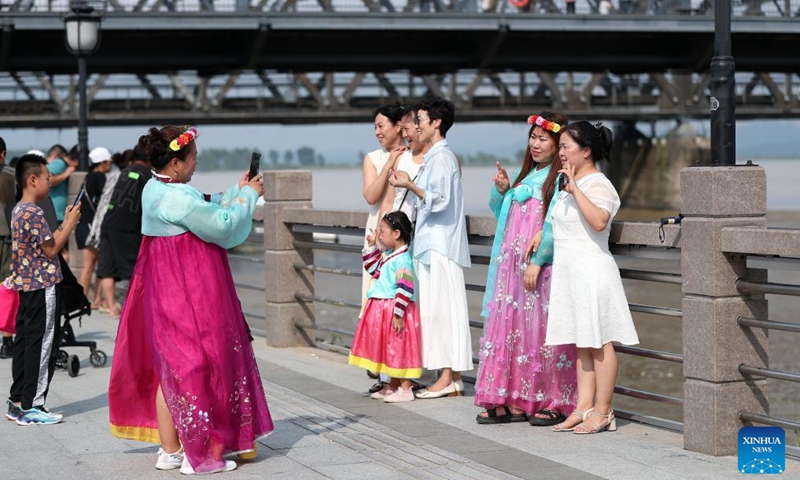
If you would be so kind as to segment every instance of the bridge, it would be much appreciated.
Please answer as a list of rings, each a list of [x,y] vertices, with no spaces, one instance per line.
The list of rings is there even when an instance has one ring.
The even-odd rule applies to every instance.
[[[367,118],[375,105],[398,97],[410,102],[430,93],[450,98],[459,106],[460,121],[517,119],[534,109],[555,108],[576,117],[628,120],[707,117],[713,34],[713,13],[705,2],[677,0],[658,2],[619,0],[615,14],[599,16],[595,0],[578,1],[576,15],[567,15],[564,0],[542,0],[526,11],[502,1],[461,0],[445,6],[440,0],[257,0],[232,2],[153,0],[113,0],[99,6],[104,12],[101,49],[89,59],[89,124],[112,125],[163,122],[233,123],[298,123],[359,121]],[[64,1],[18,0],[0,10],[0,72],[0,126],[60,127],[74,125],[77,118],[76,61],[63,47],[62,13],[68,6]],[[800,37],[800,23],[791,16],[800,11],[800,0],[765,2],[754,0],[735,5],[732,27],[737,72],[737,118],[796,118],[800,112],[798,93],[800,60],[794,51]]]

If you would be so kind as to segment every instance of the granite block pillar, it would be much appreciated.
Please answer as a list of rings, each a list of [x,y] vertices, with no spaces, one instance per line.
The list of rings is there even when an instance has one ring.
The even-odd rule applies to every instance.
[[[717,167],[688,167],[681,172],[681,189],[684,219],[681,227],[683,294],[684,399],[684,445],[686,449],[712,455],[732,455],[737,453],[737,431],[743,425],[737,414],[743,410],[764,414],[769,410],[766,383],[763,379],[744,378],[737,370],[741,363],[757,367],[768,367],[768,334],[762,329],[741,328],[737,323],[737,316],[767,320],[768,307],[763,295],[742,295],[735,289],[738,278],[764,281],[764,272],[747,270],[745,256],[723,252],[720,246],[720,232],[727,227],[766,228],[766,177],[763,169],[756,166],[721,166]]]
[[[311,249],[296,249],[293,240],[311,241],[311,233],[293,233],[290,225],[284,223],[282,213],[287,209],[312,208],[312,173],[308,171],[264,171],[265,192],[263,209],[265,260],[266,340],[268,345],[276,347],[292,347],[309,345],[308,339],[295,327],[296,323],[314,323],[314,304],[295,298],[295,293],[314,294],[314,272],[295,269],[294,264],[313,264],[314,255]]]

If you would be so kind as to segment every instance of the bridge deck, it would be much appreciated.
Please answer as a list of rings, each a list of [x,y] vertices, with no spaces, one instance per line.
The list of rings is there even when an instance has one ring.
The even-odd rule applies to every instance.
[[[95,73],[147,73],[190,69],[208,73],[257,68],[303,71],[387,71],[407,68],[416,73],[444,73],[466,68],[478,68],[493,71],[511,70],[648,72],[680,69],[695,72],[707,71],[712,53],[713,25],[712,17],[686,16],[558,15],[513,15],[461,13],[424,14],[350,13],[314,13],[110,12],[104,18],[100,51],[90,58],[90,70]],[[75,72],[77,62],[63,47],[63,23],[57,13],[0,13],[0,70],[15,71]],[[733,50],[739,71],[794,72],[800,67],[800,56],[795,55],[800,35],[800,22],[788,17],[735,18],[733,21]]]

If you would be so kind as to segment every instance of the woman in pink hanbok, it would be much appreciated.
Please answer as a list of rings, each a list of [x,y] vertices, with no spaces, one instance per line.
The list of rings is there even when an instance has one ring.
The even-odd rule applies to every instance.
[[[154,128],[139,139],[139,147],[145,152],[155,170],[155,175],[145,186],[142,196],[142,232],[144,236],[118,329],[109,389],[109,410],[112,434],[119,437],[162,444],[155,467],[161,470],[179,469],[184,474],[209,473],[236,469],[236,462],[224,458],[225,454],[252,452],[257,439],[272,432],[273,426],[243,313],[235,289],[225,250],[243,242],[250,232],[256,201],[263,193],[261,175],[249,179],[246,173],[239,183],[221,194],[207,196],[188,185],[196,167],[196,129],[168,126],[159,130]]]
[[[522,165],[513,175],[513,185],[499,162],[489,203],[498,222],[490,261],[482,313],[485,318],[484,329],[480,342],[480,364],[475,386],[475,405],[486,409],[475,418],[479,424],[489,424],[530,421],[532,425],[544,426],[556,424],[574,409],[576,401],[575,346],[545,346],[550,288],[550,264],[553,256],[552,241],[547,215],[551,202],[557,195],[557,169],[550,168],[558,150],[559,131],[567,124],[567,118],[560,114],[547,112],[529,117],[528,148]],[[528,247],[534,238],[540,236],[541,244],[531,258],[527,257]]]

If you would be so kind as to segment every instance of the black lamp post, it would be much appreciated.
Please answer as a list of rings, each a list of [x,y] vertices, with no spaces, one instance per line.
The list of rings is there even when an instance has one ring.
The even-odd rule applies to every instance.
[[[713,165],[732,165],[736,164],[735,131],[735,65],[731,50],[731,20],[732,0],[718,0],[715,4],[715,32],[714,55],[710,64],[711,80],[711,96],[710,100],[711,114],[711,159]]]
[[[69,52],[78,57],[79,82],[78,86],[79,92],[79,120],[78,133],[79,155],[79,170],[86,170],[88,163],[87,101],[86,92],[87,74],[86,57],[96,52],[100,44],[101,16],[94,12],[94,8],[84,3],[77,3],[72,5],[71,10],[63,19],[65,27],[65,43]]]

